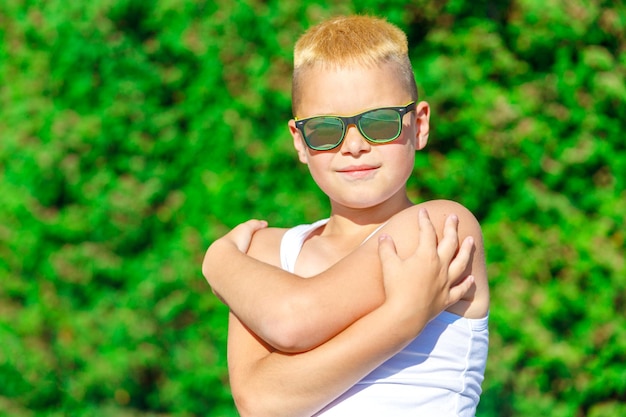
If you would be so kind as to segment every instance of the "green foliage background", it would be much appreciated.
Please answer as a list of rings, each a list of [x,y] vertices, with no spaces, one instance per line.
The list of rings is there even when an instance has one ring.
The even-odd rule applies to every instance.
[[[297,36],[314,23],[336,14],[358,12],[385,16],[408,32],[419,90],[433,107],[433,133],[427,150],[419,154],[409,191],[414,199],[445,198],[458,200],[476,213],[484,227],[492,291],[491,348],[478,416],[626,416],[626,273],[625,269],[626,157],[626,8],[622,0],[331,1],[123,0],[63,1],[6,0],[0,3],[0,416],[236,416],[227,388],[225,308],[212,296],[199,270],[205,247],[234,225],[251,217],[265,218],[275,226],[289,226],[326,216],[328,204],[296,159],[289,140],[291,49]]]

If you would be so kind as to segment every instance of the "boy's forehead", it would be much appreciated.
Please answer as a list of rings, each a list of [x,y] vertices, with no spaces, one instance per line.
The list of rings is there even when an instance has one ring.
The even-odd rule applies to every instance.
[[[309,68],[299,74],[300,80],[298,80],[299,91],[293,93],[299,96],[294,98],[297,106],[298,117],[305,117],[317,114],[353,114],[371,108],[406,104],[411,98],[411,94],[401,81],[396,67],[389,64],[375,66],[368,66],[358,65],[330,67],[317,66]]]

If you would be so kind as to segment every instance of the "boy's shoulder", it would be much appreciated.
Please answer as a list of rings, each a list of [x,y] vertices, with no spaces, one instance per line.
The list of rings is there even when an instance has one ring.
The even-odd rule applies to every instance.
[[[247,253],[250,256],[259,260],[276,266],[280,266],[280,244],[283,236],[288,229],[282,228],[269,227],[258,231],[254,234]]]
[[[418,212],[421,208],[425,208],[439,238],[443,237],[443,228],[446,218],[451,215],[456,215],[459,220],[458,232],[460,241],[469,235],[479,239],[481,236],[481,228],[475,216],[465,207],[461,204],[457,202],[449,200],[430,200],[410,207],[396,214],[390,219],[385,227],[385,231],[393,236],[394,240],[401,243],[404,242],[407,248],[413,248],[415,240],[419,232]]]
[[[478,223],[475,217],[471,211],[461,204],[455,201],[440,199],[438,200],[431,200],[415,205],[412,209],[417,211],[420,208],[426,208],[432,220],[443,219],[452,214],[458,215],[460,222],[464,221]]]
[[[453,214],[459,218],[460,224],[465,222],[469,225],[473,225],[478,226],[478,222],[472,212],[460,203],[450,200],[438,199],[440,200],[431,200],[419,203],[400,212],[393,216],[391,220],[394,221],[412,219],[417,220],[417,215],[420,209],[425,208],[436,229],[438,229],[440,225],[439,224],[449,216]]]

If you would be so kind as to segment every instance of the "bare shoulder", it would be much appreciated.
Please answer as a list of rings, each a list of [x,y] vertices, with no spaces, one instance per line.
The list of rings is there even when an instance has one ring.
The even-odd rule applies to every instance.
[[[471,235],[476,239],[482,240],[480,224],[471,211],[461,204],[457,202],[449,200],[431,200],[418,205],[413,209],[417,210],[421,207],[426,208],[438,234],[440,234],[443,228],[443,223],[447,217],[453,214],[459,218],[459,236],[461,239],[467,236]]]
[[[276,266],[280,266],[280,244],[283,236],[287,229],[283,228],[266,228],[258,231],[254,234],[249,248],[247,254],[252,257],[266,263]]]
[[[410,207],[398,213],[391,218],[385,228],[385,232],[391,234],[395,240],[404,241],[415,241],[414,245],[408,245],[409,250],[413,250],[417,243],[416,240],[418,233],[418,211],[423,208],[427,210],[434,227],[439,237],[442,237],[445,219],[451,215],[456,215],[459,219],[459,237],[461,240],[468,236],[473,236],[478,245],[482,245],[482,235],[480,225],[474,215],[465,207],[461,204],[450,200],[431,200]]]

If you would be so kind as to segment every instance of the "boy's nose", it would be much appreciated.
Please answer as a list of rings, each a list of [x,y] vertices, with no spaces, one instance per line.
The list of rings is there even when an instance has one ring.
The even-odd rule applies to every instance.
[[[344,139],[343,143],[341,145],[341,152],[345,154],[350,154],[357,155],[361,153],[369,151],[371,149],[371,145],[362,135],[356,125],[352,124],[347,126],[347,130]]]

